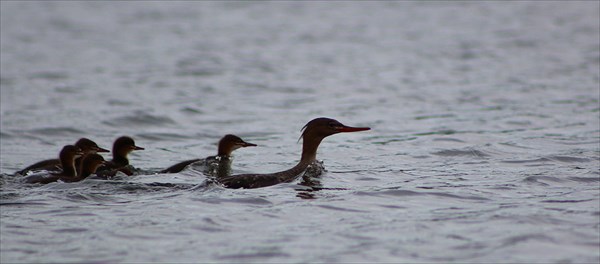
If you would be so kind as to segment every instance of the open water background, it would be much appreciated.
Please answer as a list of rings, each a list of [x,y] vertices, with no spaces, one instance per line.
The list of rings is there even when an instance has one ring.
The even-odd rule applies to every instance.
[[[0,5],[1,181],[0,262],[28,262],[318,262],[597,263],[600,259],[600,69],[600,5],[598,1],[337,2],[23,2],[1,1]],[[327,170],[319,179],[325,189],[312,191],[295,182],[262,189],[230,190],[215,186],[201,187],[205,177],[194,170],[172,175],[135,176],[114,181],[87,180],[79,183],[54,183],[43,186],[19,184],[12,173],[36,161],[56,156],[61,147],[86,136],[107,149],[118,136],[130,135],[146,150],[130,154],[131,164],[142,169],[163,168],[178,161],[215,154],[218,138],[231,132],[260,147],[237,150],[233,172],[271,172],[292,167],[299,158],[301,144],[296,142],[303,124],[319,116],[332,117],[347,125],[370,126],[372,131],[331,136],[323,141],[318,156]]]

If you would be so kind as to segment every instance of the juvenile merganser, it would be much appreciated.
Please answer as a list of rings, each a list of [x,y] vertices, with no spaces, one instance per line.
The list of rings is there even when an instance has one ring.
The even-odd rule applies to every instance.
[[[259,188],[274,185],[285,182],[291,182],[302,174],[310,164],[316,161],[316,157],[318,146],[325,137],[342,132],[355,132],[359,131],[370,130],[370,127],[350,127],[342,124],[336,120],[322,117],[314,119],[307,123],[303,128],[303,132],[301,136],[303,139],[303,146],[301,158],[297,165],[290,169],[276,173],[266,174],[249,174],[235,175],[218,179],[221,184],[228,188]]]
[[[69,182],[73,182],[80,181],[95,173],[98,168],[105,163],[104,159],[101,155],[97,154],[87,154],[80,159],[82,159],[81,164],[78,170],[76,177],[68,177],[64,176],[60,178],[62,181]]]
[[[23,180],[27,183],[41,183],[45,184],[47,183],[54,182],[62,178],[76,178],[77,174],[75,166],[75,159],[83,155],[83,153],[80,148],[73,145],[67,145],[60,151],[59,158],[61,163],[62,171],[59,173],[46,173],[34,174],[27,177]]]
[[[31,165],[20,171],[16,172],[16,174],[26,175],[30,171],[38,171],[42,170],[53,171],[57,171],[57,172],[61,170],[61,161],[58,159],[47,159],[49,160],[44,160]],[[75,146],[79,147],[85,155],[87,154],[91,154],[99,152],[110,152],[105,149],[100,147],[93,141],[89,139],[85,138],[80,138],[75,144]],[[80,158],[75,159],[76,167],[78,167],[80,162]]]
[[[110,176],[115,175],[117,171],[121,171],[128,175],[133,175],[133,170],[129,165],[129,161],[127,156],[131,151],[136,150],[144,150],[144,148],[137,146],[132,138],[126,136],[122,136],[115,140],[112,151],[113,157],[112,161],[107,161],[104,165],[98,168],[98,172],[102,171],[104,176]]]
[[[234,135],[228,134],[223,137],[219,142],[218,149],[218,154],[215,156],[210,156],[204,159],[194,159],[181,162],[171,166],[159,172],[162,173],[178,173],[191,164],[201,164],[205,166],[207,172],[212,175],[214,171],[216,171],[216,175],[220,177],[229,176],[231,165],[231,153],[236,149],[244,147],[257,146],[256,144],[246,142],[239,137]]]

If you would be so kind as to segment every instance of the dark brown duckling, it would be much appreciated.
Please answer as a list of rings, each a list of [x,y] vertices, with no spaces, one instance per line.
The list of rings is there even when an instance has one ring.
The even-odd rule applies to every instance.
[[[316,118],[307,123],[304,127],[301,138],[303,138],[303,146],[301,158],[297,165],[290,169],[276,173],[264,174],[246,174],[229,176],[218,180],[222,185],[228,188],[257,188],[270,186],[285,182],[291,182],[304,173],[308,166],[315,161],[318,147],[322,140],[326,137],[335,134],[345,132],[354,132],[368,130],[371,128],[365,127],[350,127],[342,124],[336,120],[328,118]]]
[[[210,156],[204,159],[194,159],[181,162],[159,172],[162,173],[177,173],[182,171],[183,169],[192,164],[201,164],[205,166],[210,167],[210,165],[215,164],[218,176],[228,176],[230,170],[231,160],[231,155],[234,150],[244,147],[257,146],[256,144],[246,142],[239,137],[231,134],[227,134],[219,141],[218,148],[218,154],[215,156]]]
[[[113,156],[113,160],[107,162],[97,170],[100,174],[101,171],[103,176],[114,176],[118,170],[128,175],[133,175],[133,169],[129,165],[129,161],[127,156],[131,151],[136,150],[144,150],[144,148],[135,145],[134,141],[131,137],[123,136],[115,140],[112,151]]]
[[[31,165],[20,171],[16,172],[16,174],[26,175],[29,171],[40,171],[42,170],[59,172],[62,168],[60,159],[47,159],[49,160],[44,160]],[[110,152],[105,149],[100,147],[93,141],[89,139],[85,138],[80,138],[75,144],[75,146],[79,147],[85,155],[100,152]],[[77,158],[75,162],[76,162],[76,167],[80,166],[79,165],[80,158]]]
[[[73,145],[67,145],[60,151],[59,158],[61,163],[62,171],[58,173],[44,173],[36,174],[26,177],[24,181],[27,183],[40,183],[44,184],[57,181],[62,178],[74,178],[78,175],[75,166],[75,159],[83,155],[83,153],[80,148]]]
[[[78,170],[77,176],[72,178],[70,177],[61,177],[60,180],[67,182],[73,182],[80,181],[95,173],[98,168],[105,163],[104,159],[101,155],[93,153],[95,154],[89,154],[82,157],[81,165]]]

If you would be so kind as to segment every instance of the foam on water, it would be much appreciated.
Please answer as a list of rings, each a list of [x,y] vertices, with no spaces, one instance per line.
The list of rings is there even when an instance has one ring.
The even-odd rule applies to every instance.
[[[0,125],[0,262],[247,262],[270,263],[293,262],[441,262],[595,263],[600,261],[600,25],[599,2],[136,2],[1,2],[0,15]],[[177,174],[153,173],[177,162],[216,154],[216,142],[230,132],[259,145],[255,148],[236,151],[232,169],[234,174],[275,172],[292,167],[300,157],[299,131],[307,121],[322,116],[334,118],[349,126],[371,126],[371,131],[326,137],[319,149],[318,160],[305,177],[294,182],[252,190],[230,190],[211,183],[201,171],[190,169]],[[56,157],[62,147],[86,136],[107,149],[121,135],[129,135],[146,150],[130,153],[130,163],[148,173],[131,177],[120,175],[109,181],[91,178],[76,183],[24,184],[11,174],[36,161]]]

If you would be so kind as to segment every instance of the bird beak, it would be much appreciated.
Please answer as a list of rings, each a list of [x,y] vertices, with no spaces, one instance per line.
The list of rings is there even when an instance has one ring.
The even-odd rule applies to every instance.
[[[109,150],[99,147],[97,147],[96,152],[111,152]]]
[[[137,146],[133,146],[132,149],[135,150],[144,150],[144,148]]]
[[[243,147],[258,146],[255,144],[246,142],[242,142],[241,145]]]
[[[355,132],[369,130],[371,129],[368,127],[357,127],[341,126],[343,127],[338,127],[335,129],[339,132]]]

